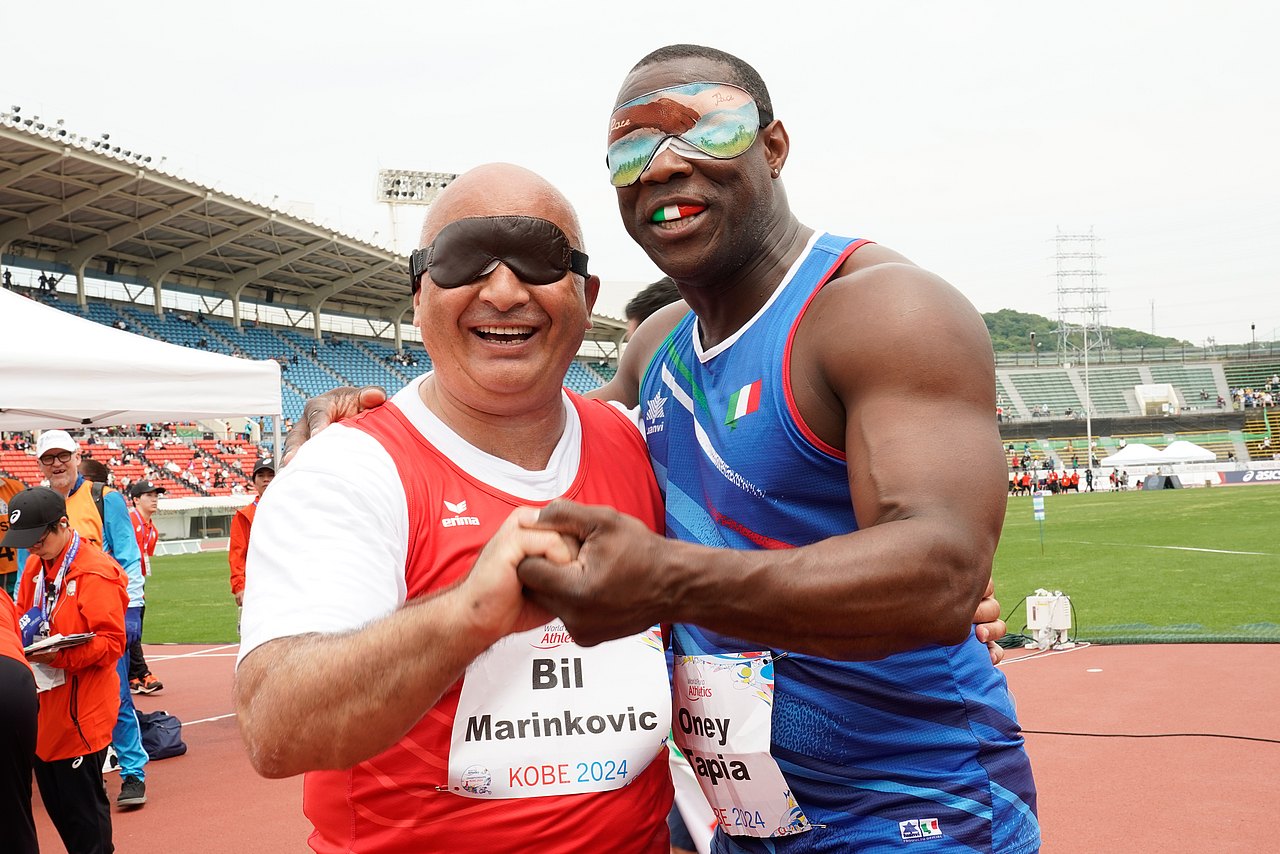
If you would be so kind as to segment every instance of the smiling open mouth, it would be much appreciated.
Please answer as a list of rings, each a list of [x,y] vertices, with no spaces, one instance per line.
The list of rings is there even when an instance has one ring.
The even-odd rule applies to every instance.
[[[508,344],[522,343],[532,337],[535,331],[532,327],[524,326],[483,326],[475,328],[475,334],[483,340],[493,343]]]

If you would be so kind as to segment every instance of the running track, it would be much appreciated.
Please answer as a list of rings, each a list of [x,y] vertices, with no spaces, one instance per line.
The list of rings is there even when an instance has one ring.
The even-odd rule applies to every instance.
[[[1045,853],[1051,854],[1252,852],[1276,849],[1271,826],[1280,792],[1280,645],[1211,645],[1099,646],[1029,655],[1014,651],[1002,666],[1017,698],[1021,722],[1028,731],[1147,734],[1204,733],[1272,739],[1268,742],[1198,736],[1169,738],[1107,738],[1027,733],[1027,741],[1038,784]],[[138,811],[113,814],[116,849],[124,854],[244,854],[303,851],[309,826],[300,813],[301,780],[263,781],[248,766],[231,710],[231,685],[235,647],[147,646],[147,660],[167,687],[162,693],[134,698],[142,710],[166,709],[182,718],[188,754],[148,765],[148,804]],[[42,852],[63,850],[35,795]],[[120,781],[112,773],[107,784],[113,803]]]

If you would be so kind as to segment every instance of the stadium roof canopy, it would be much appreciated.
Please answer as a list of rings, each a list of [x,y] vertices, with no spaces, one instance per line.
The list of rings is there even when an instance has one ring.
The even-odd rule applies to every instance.
[[[86,273],[102,279],[149,284],[154,290],[156,311],[161,311],[161,291],[166,285],[231,303],[238,327],[242,300],[311,311],[318,331],[320,312],[383,319],[398,328],[410,307],[407,261],[393,251],[282,211],[193,182],[164,170],[148,158],[101,140],[94,140],[11,113],[0,114],[0,254],[21,257],[42,268],[77,276],[79,302],[85,302],[84,280]],[[625,324],[598,316],[589,337],[604,342],[620,342]]]

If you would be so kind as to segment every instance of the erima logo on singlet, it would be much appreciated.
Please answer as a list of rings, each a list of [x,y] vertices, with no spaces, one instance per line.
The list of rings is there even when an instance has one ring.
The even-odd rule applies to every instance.
[[[444,505],[446,509],[456,515],[440,519],[443,527],[471,526],[479,526],[480,524],[478,517],[461,515],[467,512],[467,503],[465,500],[455,503],[444,500]]]

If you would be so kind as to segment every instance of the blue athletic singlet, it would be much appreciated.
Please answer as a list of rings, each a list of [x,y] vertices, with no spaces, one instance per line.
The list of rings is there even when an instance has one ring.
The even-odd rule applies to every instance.
[[[793,837],[757,839],[717,833],[716,852],[875,852],[929,851],[1026,853],[1039,849],[1035,787],[1006,681],[971,632],[968,642],[952,647],[932,646],[873,662],[841,662],[792,653],[776,660],[771,752],[800,807],[817,828]],[[787,375],[792,335],[810,300],[862,241],[825,235],[816,238],[766,305],[735,335],[706,353],[701,351],[694,314],[685,316],[648,365],[641,389],[641,406],[652,463],[666,501],[667,536],[715,547],[745,549],[798,547],[857,530],[843,455],[814,436],[796,415]],[[677,656],[758,650],[762,647],[685,624],[672,633]]]

